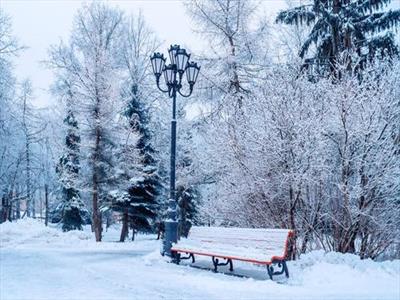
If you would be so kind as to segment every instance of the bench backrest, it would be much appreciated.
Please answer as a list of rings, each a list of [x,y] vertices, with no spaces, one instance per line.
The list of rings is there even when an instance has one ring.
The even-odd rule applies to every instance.
[[[278,257],[285,258],[287,254],[288,239],[293,232],[287,229],[263,229],[223,227],[207,227],[193,226],[190,231],[188,239],[183,239],[178,243],[178,247],[182,247],[199,248],[203,251],[218,252],[225,253],[234,256],[240,256],[246,259],[253,260],[258,260],[269,261],[274,257]]]

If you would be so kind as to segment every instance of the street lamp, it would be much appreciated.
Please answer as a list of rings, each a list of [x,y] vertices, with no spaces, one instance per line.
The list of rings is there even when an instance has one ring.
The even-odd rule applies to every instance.
[[[192,93],[194,85],[195,84],[200,70],[200,66],[193,62],[189,62],[190,56],[187,52],[178,45],[171,45],[169,51],[170,64],[166,65],[166,59],[163,54],[156,52],[151,57],[151,62],[154,74],[156,78],[156,83],[159,90],[168,94],[169,98],[172,98],[171,142],[170,173],[170,196],[168,202],[168,206],[165,224],[165,230],[162,253],[171,257],[171,251],[172,243],[177,242],[178,237],[177,204],[175,192],[175,180],[176,136],[176,97],[178,92],[183,97],[189,97]],[[186,95],[181,91],[183,86],[182,81],[184,73],[186,73],[186,78],[189,85],[189,90]],[[166,87],[166,90],[160,86],[160,79],[162,73],[164,77]]]

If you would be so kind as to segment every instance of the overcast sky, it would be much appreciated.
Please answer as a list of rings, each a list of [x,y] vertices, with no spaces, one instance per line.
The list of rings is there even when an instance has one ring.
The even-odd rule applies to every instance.
[[[56,44],[62,39],[67,40],[71,31],[73,18],[76,12],[84,3],[90,1],[70,0],[0,0],[2,9],[12,18],[14,33],[23,45],[29,47],[16,60],[16,74],[19,80],[30,78],[33,84],[35,97],[34,103],[41,108],[54,102],[48,90],[53,80],[51,71],[46,69],[40,62],[46,59],[49,45]],[[193,25],[186,13],[181,0],[114,0],[112,1],[105,1],[124,10],[128,14],[136,14],[141,10],[148,24],[156,33],[161,40],[165,41],[164,48],[173,43],[185,44],[193,51],[199,51],[206,46],[197,35],[192,33]],[[285,0],[270,0],[263,3],[265,8],[271,12],[285,6]],[[166,48],[160,50],[166,52]]]
[[[45,69],[39,62],[47,59],[47,52],[49,45],[58,43],[60,39],[67,40],[71,31],[74,14],[87,1],[75,0],[0,0],[1,8],[12,18],[14,33],[23,45],[29,47],[16,60],[16,74],[19,80],[30,78],[33,84],[35,97],[34,104],[40,107],[44,107],[55,102],[47,91],[53,80],[51,71]],[[141,10],[148,24],[156,33],[160,39],[165,42],[163,47],[165,48],[170,44],[178,44],[185,45],[193,51],[199,52],[207,46],[198,36],[192,33],[193,25],[186,14],[182,1],[176,0],[110,0],[105,1],[124,10],[128,14],[136,14]],[[286,6],[285,0],[263,0],[261,10],[271,16]],[[400,8],[400,0],[393,0],[395,7]],[[166,48],[159,51],[166,52]]]

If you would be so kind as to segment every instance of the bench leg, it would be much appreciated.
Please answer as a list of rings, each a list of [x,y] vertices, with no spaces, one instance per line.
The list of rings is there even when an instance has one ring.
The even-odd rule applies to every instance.
[[[284,261],[282,262],[285,274],[286,277],[289,278],[289,274],[287,266],[286,261]]]
[[[273,267],[269,265],[267,265],[267,269],[268,275],[271,281],[272,279],[273,281]]]
[[[214,272],[217,272],[217,268],[219,264],[219,259],[214,257],[212,257],[212,259],[214,267]]]
[[[177,252],[171,252],[172,256],[172,262],[177,264],[178,265],[179,265],[181,258],[181,254]]]
[[[231,259],[227,260],[229,261],[229,265],[230,265],[229,269],[232,273],[233,269],[233,264]]]
[[[195,264],[195,258],[193,253],[185,253],[189,255],[185,257],[181,256],[180,255],[180,260],[182,260],[191,259],[193,264],[194,262]]]
[[[225,266],[229,264],[229,269],[232,273],[233,269],[233,263],[231,259],[224,259],[227,261],[223,263],[220,263],[218,258],[212,257],[212,259],[214,267],[214,272],[217,272],[217,267],[220,266]]]
[[[268,274],[271,280],[273,280],[273,276],[276,275],[280,275],[284,273],[287,278],[289,278],[289,274],[286,262],[285,260],[281,261],[277,261],[271,262],[273,263],[269,265],[267,265],[267,268]],[[277,266],[282,269],[275,271],[274,267],[272,264],[278,265]]]

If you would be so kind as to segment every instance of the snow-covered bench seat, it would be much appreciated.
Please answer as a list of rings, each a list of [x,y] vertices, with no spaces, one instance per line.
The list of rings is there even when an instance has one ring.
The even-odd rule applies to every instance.
[[[192,259],[193,264],[195,261],[195,255],[208,256],[212,258],[215,273],[217,270],[218,266],[229,265],[229,270],[233,272],[233,260],[243,261],[267,266],[268,275],[271,279],[275,275],[279,275],[285,273],[286,277],[289,277],[286,261],[290,239],[294,233],[291,229],[263,229],[241,228],[209,227],[203,227],[195,226],[191,228],[188,238],[181,238],[171,249],[175,263],[179,264],[182,259]],[[276,264],[281,270],[275,271]],[[221,264],[220,259],[226,260]],[[184,258],[181,254],[188,254]]]

